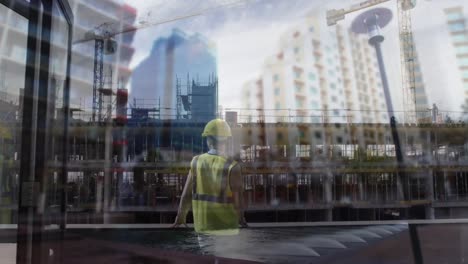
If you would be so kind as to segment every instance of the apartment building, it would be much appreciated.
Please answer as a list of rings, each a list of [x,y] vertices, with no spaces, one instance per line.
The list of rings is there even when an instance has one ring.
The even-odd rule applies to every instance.
[[[466,23],[466,18],[463,7],[459,6],[460,7],[453,7],[444,9],[451,41],[454,48],[455,54],[457,61],[460,74],[460,81],[462,82],[464,100],[463,104],[460,109],[464,112],[463,118],[468,119],[468,33]]]
[[[261,108],[265,113],[263,120],[268,123],[282,122],[309,123],[332,123],[339,127],[332,130],[323,125],[321,133],[315,132],[316,140],[323,143],[322,150],[329,150],[333,148],[332,144],[362,144],[390,138],[386,131],[377,128],[357,130],[352,128],[350,124],[361,123],[388,123],[389,119],[378,67],[374,52],[365,37],[356,35],[346,28],[340,25],[332,27],[326,26],[323,14],[310,14],[302,22],[281,35],[279,42],[278,52],[265,60],[262,73],[255,83],[262,83],[261,89],[248,81],[244,87],[244,109],[251,109],[251,118],[247,121],[252,121]],[[287,139],[297,143],[297,149],[301,148],[301,138],[293,139]],[[321,150],[308,150],[312,153]],[[247,120],[240,118],[241,122]]]
[[[300,24],[289,30],[281,35],[278,52],[266,60],[260,79],[263,84],[263,97],[257,98],[258,104],[253,106],[250,99],[245,100],[252,107],[263,106],[266,110],[273,109],[275,114],[268,115],[267,122],[273,122],[352,123],[356,122],[373,123],[388,123],[388,117],[385,112],[386,108],[378,67],[373,51],[364,37],[358,36],[339,25],[335,27],[327,27],[321,15],[311,14]],[[244,90],[251,86],[245,85]]]

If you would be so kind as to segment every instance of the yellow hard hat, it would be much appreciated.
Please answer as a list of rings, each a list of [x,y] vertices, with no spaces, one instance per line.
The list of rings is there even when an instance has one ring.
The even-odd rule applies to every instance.
[[[227,122],[221,119],[214,119],[209,122],[206,125],[202,134],[202,137],[212,136],[219,137],[230,137],[232,136],[230,127]]]

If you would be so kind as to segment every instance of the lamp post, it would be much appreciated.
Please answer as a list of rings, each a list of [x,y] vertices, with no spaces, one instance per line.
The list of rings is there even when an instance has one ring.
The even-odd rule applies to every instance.
[[[352,23],[352,31],[359,34],[363,34],[367,33],[369,38],[368,43],[375,48],[385,98],[386,102],[388,115],[390,118],[390,124],[397,162],[398,169],[397,170],[398,175],[397,180],[397,188],[400,189],[401,184],[403,185],[402,192],[398,192],[400,198],[403,194],[403,198],[406,202],[410,200],[408,188],[409,184],[402,170],[403,160],[399,136],[396,127],[396,121],[387,78],[382,54],[381,45],[384,39],[380,29],[386,26],[391,20],[393,16],[391,10],[384,8],[376,8],[367,11],[359,15]],[[409,228],[415,263],[423,263],[419,239],[417,233],[416,227],[409,223]]]
[[[403,157],[398,132],[396,128],[396,121],[387,77],[381,48],[381,43],[385,40],[381,32],[381,28],[385,27],[391,20],[393,16],[391,10],[384,8],[375,8],[361,14],[352,22],[352,31],[358,34],[363,34],[367,33],[369,38],[368,43],[375,48],[384,94],[387,107],[388,117],[389,115],[392,136],[395,147],[395,152],[398,166],[400,169],[403,162]],[[399,196],[405,200],[410,200],[409,193],[407,189],[407,184],[400,170],[398,170],[399,178],[398,176],[399,186],[403,185],[403,190],[399,192]]]

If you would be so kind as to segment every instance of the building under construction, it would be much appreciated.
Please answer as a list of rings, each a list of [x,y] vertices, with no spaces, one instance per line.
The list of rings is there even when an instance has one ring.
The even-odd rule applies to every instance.
[[[468,124],[444,124],[399,125],[397,129],[401,139],[404,164],[397,164],[389,124],[299,123],[237,123],[236,112],[226,114],[233,131],[232,152],[237,160],[241,161],[244,180],[244,193],[248,221],[336,221],[402,219],[422,219],[467,217],[468,199]],[[173,221],[188,171],[190,159],[194,156],[208,150],[201,136],[206,121],[186,119],[161,119],[157,114],[158,108],[126,108],[128,94],[125,89],[117,89],[114,114],[100,123],[74,117],[69,120],[66,161],[68,223],[129,223],[136,222],[169,223]],[[3,200],[2,222],[16,222],[19,165],[18,154],[14,150],[19,148],[18,119],[13,116],[2,123],[2,197],[12,196]],[[62,130],[57,130],[53,135],[48,168],[46,208],[57,208],[62,198],[58,192],[58,178],[63,168],[58,161],[62,159],[59,141]],[[4,103],[2,112],[14,112],[15,104]]]

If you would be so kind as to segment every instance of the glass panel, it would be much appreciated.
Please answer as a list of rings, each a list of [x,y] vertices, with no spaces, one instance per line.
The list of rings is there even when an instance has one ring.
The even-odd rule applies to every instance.
[[[63,163],[64,139],[64,119],[65,115],[64,108],[64,96],[65,82],[67,75],[67,62],[68,50],[69,26],[57,2],[58,1],[54,1],[52,11],[51,39],[50,44],[48,87],[48,106],[46,112],[47,118],[48,134],[45,142],[48,149],[46,153],[48,168],[44,178],[45,194],[46,198],[44,208],[47,215],[45,224],[60,224],[60,205],[62,201],[59,182],[59,178],[62,174]]]
[[[0,224],[17,224],[17,218],[19,177],[19,165],[21,157],[20,149],[21,143],[21,132],[22,102],[25,83],[26,60],[26,56],[28,29],[28,20],[4,6],[0,4],[0,13],[2,17],[0,24],[0,135]]]
[[[71,108],[67,157],[62,157],[62,114],[67,26],[55,5],[49,83],[49,115],[50,129],[47,209],[52,223],[57,223],[53,213],[61,201],[57,185],[62,158],[67,159],[67,232],[83,239],[85,246],[78,245],[66,256],[92,263],[96,256],[109,260],[126,256],[134,262],[178,261],[188,257],[195,262],[199,259],[230,258],[278,263],[293,262],[373,263],[364,256],[376,256],[390,263],[411,262],[413,227],[417,227],[426,259],[439,263],[460,263],[467,244],[459,239],[463,230],[460,218],[468,218],[467,58],[467,36],[461,33],[468,4],[463,1],[368,1],[369,7],[363,8],[358,0],[302,1],[173,1],[71,0],[75,17],[71,69]],[[231,138],[223,122],[208,139],[201,136],[208,122],[215,118],[224,119],[230,127]],[[327,19],[327,10],[358,9],[337,22]],[[368,36],[364,22],[369,23],[377,17],[383,29]],[[19,60],[25,55],[17,45],[0,51]],[[254,228],[240,229],[238,223],[244,224],[244,215],[247,222]],[[225,168],[226,158],[231,158],[238,163]],[[166,230],[172,224],[182,228],[186,222],[189,228]],[[434,248],[446,250],[444,254],[433,256]],[[373,16],[364,19],[365,12],[373,12]],[[434,227],[433,223],[452,223]],[[218,232],[234,236],[217,236]]]
[[[23,106],[23,99],[25,83],[26,69],[26,57],[28,30],[28,20],[0,3],[0,238],[0,262],[12,264],[16,263],[16,235],[18,220],[19,183],[20,163],[22,158],[21,151],[21,141]]]

